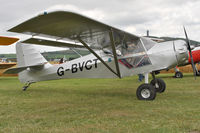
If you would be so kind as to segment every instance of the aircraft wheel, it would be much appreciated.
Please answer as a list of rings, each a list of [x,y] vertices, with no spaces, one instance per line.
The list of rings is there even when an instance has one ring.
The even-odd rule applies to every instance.
[[[182,72],[176,72],[175,74],[175,78],[183,78],[183,76]]]
[[[196,71],[196,76],[200,76],[200,71],[199,69],[197,73]]]
[[[28,86],[24,86],[22,90],[25,91],[27,90]]]
[[[161,79],[157,78],[156,81],[157,79],[157,84],[154,78],[150,83],[150,84],[154,86],[156,90],[156,92],[163,93],[165,91],[166,87],[166,86],[165,82]]]
[[[140,85],[137,89],[136,94],[138,99],[141,100],[154,100],[156,96],[156,91],[154,87],[155,86],[153,86],[150,84],[144,84]]]

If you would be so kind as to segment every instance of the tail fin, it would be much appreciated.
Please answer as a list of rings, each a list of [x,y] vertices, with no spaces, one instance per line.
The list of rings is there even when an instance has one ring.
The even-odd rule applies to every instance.
[[[17,43],[16,45],[17,61],[18,62],[17,65],[19,67],[15,68],[12,68],[5,71],[4,74],[16,74],[21,72],[27,69],[27,68],[36,69],[42,69],[45,64],[49,64],[50,65],[46,59],[35,49],[33,45],[20,43]],[[20,73],[19,76],[20,78]]]
[[[41,71],[45,68],[48,68],[52,66],[40,53],[40,52],[35,49],[33,45],[20,43],[17,43],[16,46],[17,59],[18,63],[17,62],[18,66],[17,68],[13,68],[9,69],[3,73],[11,74],[12,73],[19,73],[19,80],[23,83],[32,83],[37,81],[38,80],[38,76],[40,73],[35,74],[36,72]]]
[[[17,57],[18,67],[26,67],[39,65],[44,64],[48,62],[34,47],[34,46],[29,44],[17,43],[16,45],[16,49]]]

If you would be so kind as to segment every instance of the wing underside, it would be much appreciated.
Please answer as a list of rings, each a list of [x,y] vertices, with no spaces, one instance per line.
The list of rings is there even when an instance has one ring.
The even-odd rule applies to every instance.
[[[48,40],[35,38],[32,38],[28,39],[22,42],[24,43],[33,44],[44,45],[48,46],[61,47],[77,48],[86,48],[82,45],[78,45],[75,43],[64,42],[53,40]]]
[[[57,12],[47,13],[49,14],[40,15],[29,20],[9,30],[9,31],[14,32],[32,35],[31,39],[24,41],[24,43],[27,43],[43,45],[65,47],[69,47],[86,48],[92,53],[110,70],[119,77],[121,77],[119,65],[119,61],[123,65],[130,68],[134,68],[143,66],[151,64],[151,63],[145,51],[149,49],[156,43],[152,41],[126,32],[105,24],[78,14],[70,12],[58,11]],[[116,67],[112,69],[107,63],[102,60],[100,56],[95,53],[95,49],[111,51],[109,52],[112,53],[112,58],[114,58]],[[43,37],[54,39],[54,41],[39,39],[33,37]],[[61,41],[64,40],[71,40],[72,43],[66,42]],[[134,54],[139,56],[132,56],[129,56]]]

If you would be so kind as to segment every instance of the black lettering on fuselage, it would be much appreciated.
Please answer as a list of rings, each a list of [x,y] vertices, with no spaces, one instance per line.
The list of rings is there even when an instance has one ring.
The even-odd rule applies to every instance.
[[[98,59],[93,59],[93,60],[95,63],[95,68],[97,68],[97,63]]]
[[[76,73],[78,71],[77,66],[79,65],[76,64],[72,64],[71,71],[72,69],[72,73]]]
[[[67,69],[64,71],[69,71],[71,69]]]
[[[84,66],[86,70],[90,70],[94,67],[95,68],[97,68],[97,63],[98,59],[94,59],[92,60],[88,60],[85,62],[86,61],[77,63],[71,65],[71,69],[69,69],[69,68],[64,70],[64,68],[63,67],[59,67],[57,71],[58,76],[63,76],[65,72],[63,71],[67,71],[66,72],[70,70],[71,70],[72,73],[74,73],[78,72],[79,68],[81,72],[82,71],[84,70]],[[94,61],[94,66],[92,66],[92,65]]]
[[[92,69],[92,65],[88,67],[88,63],[92,63],[91,59],[90,61],[89,59],[85,64],[85,68],[88,70]]]
[[[57,71],[58,76],[63,76],[64,74],[64,68],[63,67],[59,67]]]
[[[83,62],[81,66],[81,63],[79,63],[79,67],[80,71],[83,71],[84,66],[85,62]]]

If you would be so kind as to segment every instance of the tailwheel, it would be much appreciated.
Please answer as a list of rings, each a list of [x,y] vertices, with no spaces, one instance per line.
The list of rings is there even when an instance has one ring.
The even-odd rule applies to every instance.
[[[137,89],[136,94],[138,99],[141,100],[154,100],[156,96],[156,92],[155,87],[150,84],[144,84],[140,85]]]
[[[22,90],[24,91],[28,90],[26,89],[32,84],[30,83],[26,83],[25,86],[23,86]]]
[[[182,72],[178,71],[175,73],[175,78],[183,78],[183,76]]]
[[[154,86],[156,90],[156,92],[161,93],[163,93],[164,92],[166,88],[166,84],[165,83],[162,79],[158,78],[153,79],[150,83],[150,84]]]
[[[23,86],[22,90],[25,91],[26,91],[29,86]]]

